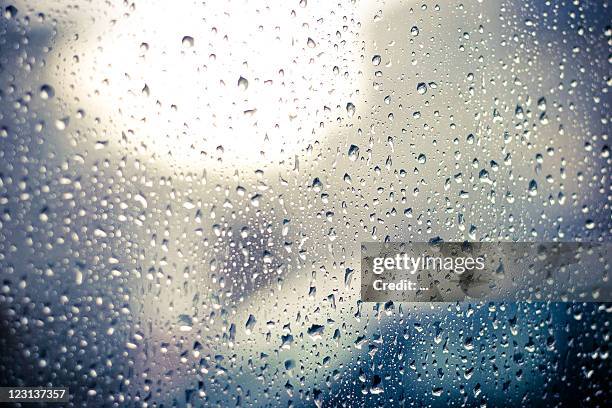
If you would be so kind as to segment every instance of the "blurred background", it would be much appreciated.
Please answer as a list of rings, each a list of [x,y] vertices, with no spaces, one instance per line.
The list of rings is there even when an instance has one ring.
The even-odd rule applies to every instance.
[[[610,303],[362,303],[358,297],[361,242],[489,241],[562,241],[609,242],[612,235],[609,128],[612,39],[608,1],[338,1],[127,1],[43,0],[1,2],[0,36],[0,386],[69,386],[72,406],[350,406],[605,406],[610,397]]]

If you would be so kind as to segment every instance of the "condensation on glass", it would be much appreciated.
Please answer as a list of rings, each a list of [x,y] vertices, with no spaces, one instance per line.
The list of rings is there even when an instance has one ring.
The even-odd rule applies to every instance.
[[[610,304],[601,303],[363,303],[359,301],[360,243],[369,242],[485,241],[610,242],[610,97],[611,31],[608,1],[304,1],[29,1],[1,2],[0,34],[0,386],[69,387],[72,406],[418,406],[538,406],[571,401],[596,406],[610,399]]]

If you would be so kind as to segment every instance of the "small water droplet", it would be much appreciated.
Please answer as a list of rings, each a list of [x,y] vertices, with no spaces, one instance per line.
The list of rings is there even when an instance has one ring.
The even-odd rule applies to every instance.
[[[545,97],[542,97],[538,100],[537,105],[539,110],[544,111],[545,111],[547,107],[547,103]]]
[[[247,79],[241,76],[240,76],[237,84],[240,90],[245,91],[248,89],[249,83]]]
[[[351,145],[349,148],[348,152],[348,156],[351,161],[356,161],[358,157],[359,153],[359,147],[355,145]]]
[[[40,96],[43,100],[47,100],[53,98],[55,94],[54,88],[47,84],[45,84],[41,86],[40,91]]]
[[[254,316],[251,314],[250,314],[245,325],[245,331],[247,335],[251,334],[254,327],[257,321],[256,320],[255,316]]]
[[[194,38],[190,36],[184,36],[182,39],[182,43],[183,47],[188,48],[190,48],[194,46]]]
[[[69,121],[69,118],[67,117],[64,118],[55,120],[55,127],[59,130],[65,130],[68,125]]]
[[[537,189],[538,189],[537,183],[533,178],[529,183],[528,192],[530,196],[536,196],[538,191]]]
[[[12,5],[10,5],[5,8],[4,13],[5,18],[8,19],[14,18],[17,14],[18,13],[18,9]]]
[[[355,106],[353,103],[349,102],[346,106],[347,113],[349,117],[349,118],[354,116],[355,112]]]

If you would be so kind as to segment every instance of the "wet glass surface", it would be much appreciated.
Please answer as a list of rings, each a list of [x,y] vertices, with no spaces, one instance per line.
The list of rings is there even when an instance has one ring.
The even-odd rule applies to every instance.
[[[498,406],[605,406],[610,397],[610,303],[367,303],[359,299],[360,243],[369,242],[487,241],[609,242],[611,238],[610,76],[612,30],[608,1],[297,1],[108,1],[60,0],[1,2],[0,37],[0,386],[69,386],[72,406]]]

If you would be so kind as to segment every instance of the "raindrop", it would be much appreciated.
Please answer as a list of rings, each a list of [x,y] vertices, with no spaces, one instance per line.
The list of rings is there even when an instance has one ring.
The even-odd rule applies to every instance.
[[[245,325],[245,331],[247,335],[250,335],[252,333],[253,329],[254,328],[257,321],[254,315],[250,314]]]
[[[41,86],[40,91],[40,95],[41,99],[46,100],[53,98],[55,96],[55,92],[53,87],[47,84],[45,84]]]
[[[183,47],[188,48],[190,48],[194,46],[194,38],[190,36],[184,36],[182,39],[182,43]]]
[[[422,82],[417,84],[417,92],[422,95],[426,93],[427,91],[427,87],[426,83]]]
[[[538,192],[538,188],[537,183],[533,178],[529,183],[528,190],[528,194],[531,196],[536,196]]]
[[[547,107],[546,97],[542,97],[538,100],[537,105],[539,110],[541,111],[545,111]]]
[[[237,85],[240,90],[245,91],[248,89],[249,83],[247,79],[241,76],[240,76],[238,80]]]
[[[57,119],[55,122],[55,127],[59,130],[65,130],[67,127],[69,122],[69,118],[67,117],[63,117],[65,118]]]
[[[17,14],[18,13],[18,9],[12,5],[10,5],[5,8],[4,13],[5,18],[8,19],[14,18]]]
[[[349,118],[353,117],[355,113],[355,109],[356,109],[354,104],[350,102],[346,104],[346,110]]]
[[[359,147],[355,145],[351,145],[349,148],[348,152],[348,156],[351,161],[356,161],[358,157],[359,153]]]

